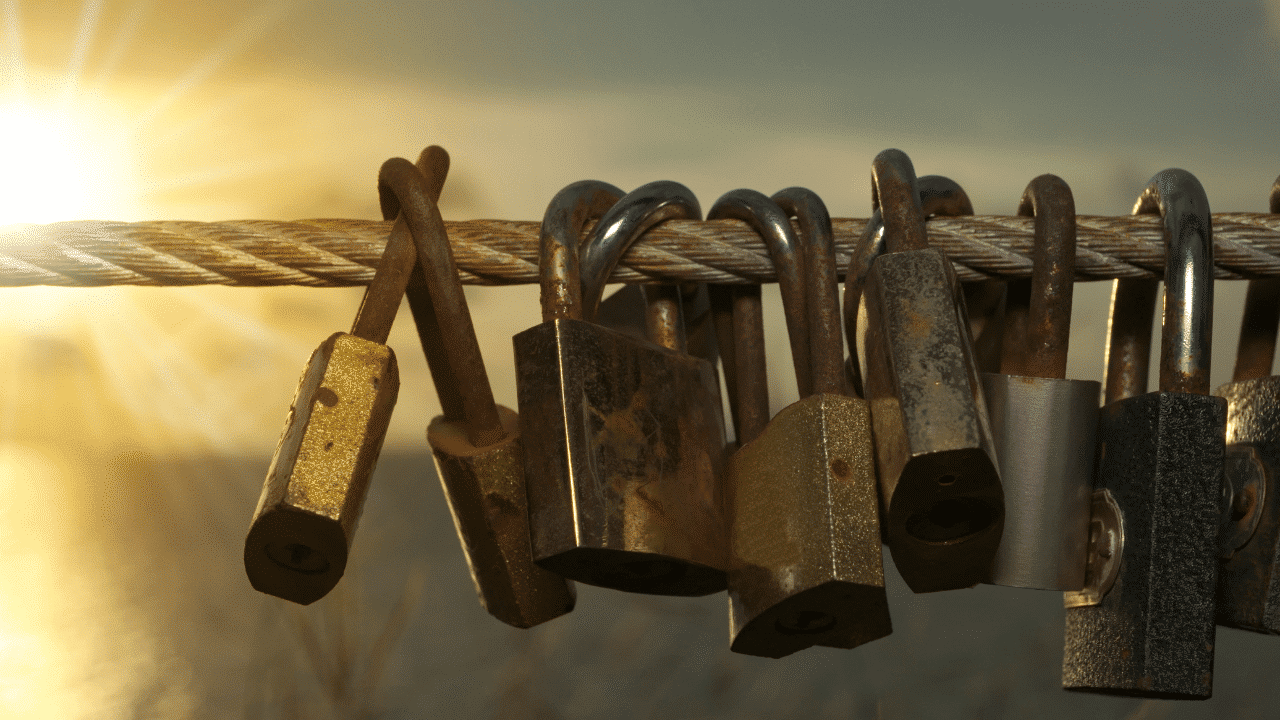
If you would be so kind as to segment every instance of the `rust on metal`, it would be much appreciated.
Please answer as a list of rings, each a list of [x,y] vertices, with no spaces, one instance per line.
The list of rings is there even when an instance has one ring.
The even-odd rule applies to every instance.
[[[1212,317],[1214,272],[1212,227],[1208,200],[1202,185],[1191,173],[1180,169],[1168,169],[1155,176],[1134,205],[1134,214],[1159,213],[1162,219],[1165,245],[1165,292],[1160,361],[1160,389],[1164,391],[1204,395],[1209,394],[1209,378],[1211,362]]]
[[[830,216],[822,200],[807,188],[791,187],[774,194],[771,198],[788,216],[796,218],[800,228],[801,250],[805,263],[804,276],[805,318],[809,383],[799,383],[801,398],[816,393],[848,394],[843,366],[843,347],[837,286],[837,272]]]
[[[775,271],[782,298],[791,351],[799,390],[802,397],[810,393],[812,385],[809,343],[805,329],[808,318],[806,307],[805,270],[806,260],[788,216],[774,200],[754,190],[740,189],[726,193],[719,198],[708,212],[707,220],[736,219],[745,222],[763,239]]]
[[[1069,186],[1058,176],[1046,174],[1033,179],[1024,192],[1018,208],[1018,215],[1035,217],[1034,266],[1031,281],[1011,281],[1006,309],[1006,331],[1013,340],[1004,344],[1005,353],[1001,368],[1003,374],[1045,378],[1065,378],[1073,294],[1076,250],[1076,232],[1074,200]]]

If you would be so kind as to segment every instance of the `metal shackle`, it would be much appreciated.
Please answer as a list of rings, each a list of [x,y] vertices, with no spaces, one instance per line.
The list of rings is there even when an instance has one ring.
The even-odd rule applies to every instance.
[[[707,213],[707,220],[730,218],[744,221],[763,239],[777,274],[798,388],[801,398],[811,393],[812,383],[809,342],[806,327],[808,316],[806,308],[806,258],[788,216],[778,204],[762,193],[748,189],[739,189],[723,194]]]
[[[843,374],[843,347],[838,296],[838,283],[834,253],[834,238],[829,212],[819,196],[807,188],[791,187],[775,193],[771,199],[790,217],[796,217],[800,229],[801,249],[805,259],[805,286],[808,346],[810,362],[810,394],[828,393],[846,394],[845,378]]]
[[[885,227],[886,253],[929,249],[924,213],[918,192],[917,179],[911,160],[903,151],[895,149],[887,149],[877,155],[872,164],[872,210],[880,210]]]
[[[695,195],[684,185],[671,181],[656,181],[646,184],[626,195],[610,208],[599,221],[589,241],[582,245],[579,252],[582,284],[583,319],[594,318],[603,294],[603,290],[619,260],[634,241],[650,228],[667,220],[678,219],[700,220],[702,211]]]
[[[1236,359],[1233,374],[1233,382],[1263,378],[1271,375],[1277,337],[1277,329],[1280,324],[1280,278],[1249,280]],[[1274,214],[1280,214],[1280,178],[1278,176],[1271,189],[1269,211]]]
[[[1074,201],[1069,186],[1057,176],[1045,174],[1033,179],[1022,195],[1017,212],[1035,217],[1032,279],[1010,283],[1007,299],[1001,372],[981,374],[1005,497],[1005,530],[987,582],[999,585],[1075,592],[1085,586],[1100,384],[1094,381],[1065,380],[1076,244]]]
[[[384,214],[394,211],[403,213],[416,245],[419,265],[423,270],[437,320],[436,326],[442,334],[438,341],[445,349],[450,377],[446,381],[457,388],[461,396],[469,441],[475,446],[482,447],[497,443],[506,437],[493,395],[443,220],[421,172],[404,158],[394,158],[385,162],[379,174],[379,193]],[[449,328],[447,339],[443,335],[443,328]]]
[[[1213,244],[1209,205],[1203,186],[1191,173],[1180,169],[1168,169],[1156,174],[1135,204],[1134,214],[1159,213],[1163,221],[1166,252],[1164,306],[1162,325],[1159,388],[1164,391],[1209,395],[1214,279]]]
[[[849,351],[850,376],[855,394],[861,397],[863,392],[861,370],[857,353],[858,331],[858,309],[868,275],[875,260],[885,252],[885,226],[881,209],[876,206],[847,265],[843,304],[844,327]],[[916,186],[925,218],[936,216],[974,215],[972,203],[961,186],[949,178],[938,175],[928,175],[916,179]],[[879,204],[873,196],[873,205]]]
[[[1056,175],[1046,174],[1034,178],[1024,191],[1018,209],[1018,215],[1034,217],[1033,269],[1028,304],[1015,303],[1011,297],[1005,314],[1006,331],[1011,331],[1012,342],[1005,342],[1000,371],[1005,374],[1044,378],[1065,378],[1073,297],[1076,250],[1076,219],[1073,195],[1068,185]]]
[[[580,237],[587,222],[602,217],[625,194],[618,188],[602,181],[584,180],[567,185],[553,197],[544,214],[540,230],[540,255],[539,260],[540,288],[543,322],[560,318],[584,320],[580,263]]]

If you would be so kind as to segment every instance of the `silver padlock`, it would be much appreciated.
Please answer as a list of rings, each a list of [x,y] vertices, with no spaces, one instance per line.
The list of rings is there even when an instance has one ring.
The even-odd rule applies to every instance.
[[[998,585],[1064,591],[1081,589],[1084,584],[1098,417],[1099,381],[1064,380],[1070,331],[1076,248],[1075,207],[1068,184],[1052,174],[1034,178],[1024,193],[1017,213],[1036,218],[1033,278],[1010,283],[1005,316],[1001,373],[981,374],[1005,495],[1005,529],[987,582]]]

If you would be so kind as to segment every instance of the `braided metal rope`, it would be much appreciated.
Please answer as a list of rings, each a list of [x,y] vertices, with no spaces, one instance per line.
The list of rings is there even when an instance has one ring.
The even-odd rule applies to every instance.
[[[368,284],[391,226],[390,222],[341,219],[288,221],[249,220],[209,223],[178,221],[137,222],[86,221],[0,228],[0,286],[54,285],[67,286],[137,285],[164,286],[211,284],[251,286],[294,285],[325,287]],[[628,251],[612,277],[615,282],[690,281],[751,285],[775,280],[764,242],[740,220],[716,221],[670,221],[652,229]],[[968,216],[929,220],[929,241],[952,259],[961,281],[1030,276],[1033,220],[1014,216]],[[1125,277],[1161,277],[1164,251],[1159,217],[1149,216],[1078,216],[1077,281]],[[474,220],[446,222],[463,282],[470,284],[536,284],[539,223],[530,221]],[[1280,276],[1280,216],[1256,213],[1220,213],[1212,216],[1218,279]],[[866,219],[833,219],[838,263],[842,273]]]

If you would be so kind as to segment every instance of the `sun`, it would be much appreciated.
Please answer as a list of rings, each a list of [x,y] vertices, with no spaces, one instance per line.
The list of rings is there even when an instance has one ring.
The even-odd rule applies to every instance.
[[[113,219],[136,219],[142,212],[138,144],[126,116],[105,98],[82,91],[67,99],[40,96],[32,92],[0,104],[0,226],[24,223],[45,223],[68,220]]]

